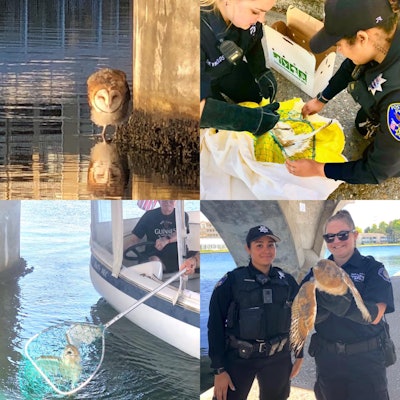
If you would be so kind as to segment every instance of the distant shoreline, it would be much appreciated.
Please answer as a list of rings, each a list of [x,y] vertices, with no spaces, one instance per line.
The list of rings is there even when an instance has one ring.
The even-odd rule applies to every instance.
[[[400,246],[400,243],[385,243],[387,244],[379,243],[373,243],[369,244],[360,244],[356,246],[359,247],[387,247],[392,246],[390,247]],[[224,250],[220,249],[218,250],[201,250],[200,253],[203,254],[222,253],[229,253],[229,251],[228,249]]]

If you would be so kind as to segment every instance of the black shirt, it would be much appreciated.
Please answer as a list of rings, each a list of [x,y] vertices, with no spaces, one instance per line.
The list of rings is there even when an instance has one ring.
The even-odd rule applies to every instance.
[[[234,67],[224,56],[219,49],[219,39],[217,39],[218,34],[223,32],[214,32],[214,26],[222,24],[227,30],[224,39],[233,41],[241,48],[251,71],[255,78],[259,77],[266,69],[266,63],[261,41],[263,34],[263,29],[262,24],[258,22],[246,30],[231,25],[227,27],[225,22],[219,12],[215,13],[206,9],[201,9],[200,34],[201,60],[201,70],[200,74],[201,82],[201,100],[211,96],[211,82],[231,72]],[[220,23],[215,23],[216,19]]]
[[[362,256],[356,248],[354,254],[342,267],[352,280],[364,301],[376,303],[384,303],[387,305],[385,313],[390,313],[394,311],[394,304],[392,287],[389,276],[383,264],[377,261],[371,256]],[[320,323],[315,325],[315,329],[318,334],[326,340],[334,342],[353,343],[362,341],[377,336],[382,330],[382,325],[361,324],[344,317],[339,317],[330,312],[329,317]],[[312,269],[301,282],[303,283],[309,280],[312,276]],[[333,260],[332,255],[328,258]]]

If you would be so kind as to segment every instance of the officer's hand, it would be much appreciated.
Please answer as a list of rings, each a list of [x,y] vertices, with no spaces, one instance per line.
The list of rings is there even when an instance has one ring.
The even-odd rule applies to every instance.
[[[271,70],[267,69],[263,74],[259,76],[256,80],[259,86],[262,96],[267,99],[269,98],[271,103],[274,101],[277,91],[277,82]]]
[[[304,118],[308,116],[308,115],[312,115],[317,113],[321,111],[325,105],[325,104],[321,102],[315,98],[314,98],[306,102],[302,108],[301,113],[303,117]]]
[[[227,400],[227,396],[228,386],[232,391],[236,390],[230,377],[228,373],[227,372],[223,372],[223,373],[214,376],[214,396],[216,400]]]
[[[318,290],[316,294],[317,303],[319,307],[323,307],[337,316],[342,317],[346,314],[350,307],[352,302],[352,295],[348,290],[345,295],[339,296],[331,295],[327,293]]]
[[[280,105],[277,101],[276,103],[269,104],[265,106],[260,108],[261,110],[261,118],[257,130],[253,132],[255,136],[261,135],[267,132],[273,128],[279,120],[280,116],[276,111],[279,109]]]

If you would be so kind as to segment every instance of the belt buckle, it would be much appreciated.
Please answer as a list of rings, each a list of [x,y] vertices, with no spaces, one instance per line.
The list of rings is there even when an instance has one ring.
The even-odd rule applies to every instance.
[[[259,353],[266,352],[267,348],[267,344],[266,342],[262,342],[258,344],[260,345],[259,346],[258,351]]]
[[[336,351],[339,354],[345,354],[346,352],[346,345],[345,343],[337,342],[335,343]]]

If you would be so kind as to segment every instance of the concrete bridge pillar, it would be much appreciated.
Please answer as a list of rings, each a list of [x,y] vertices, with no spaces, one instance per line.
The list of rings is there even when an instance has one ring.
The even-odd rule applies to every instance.
[[[0,272],[9,268],[20,260],[20,218],[21,202],[17,200],[10,200],[6,201],[0,201]]]
[[[249,229],[254,226],[263,224],[270,228],[281,240],[277,246],[277,252],[276,265],[293,274],[296,279],[300,280],[314,263],[323,256],[324,250],[322,235],[323,224],[338,208],[342,208],[346,202],[342,201],[201,201],[201,210],[219,233],[224,241],[237,265],[248,265],[248,256],[244,248],[246,235]]]
[[[134,108],[159,115],[176,118],[186,118],[198,120],[199,116],[199,70],[200,66],[199,39],[199,7],[198,3],[185,0],[134,0],[133,16],[133,94]]]

